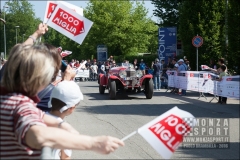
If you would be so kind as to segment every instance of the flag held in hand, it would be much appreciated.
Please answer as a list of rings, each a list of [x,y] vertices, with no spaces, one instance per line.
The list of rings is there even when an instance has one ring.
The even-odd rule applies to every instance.
[[[191,129],[195,124],[195,119],[193,115],[188,112],[182,110],[177,107],[174,107],[142,127],[138,129],[138,133],[160,154],[164,159],[169,159],[177,148],[182,143],[184,135],[186,135]],[[187,123],[190,122],[192,123]]]
[[[71,52],[73,51],[64,50],[66,51],[62,51],[61,54],[62,58],[67,56],[73,53]]]

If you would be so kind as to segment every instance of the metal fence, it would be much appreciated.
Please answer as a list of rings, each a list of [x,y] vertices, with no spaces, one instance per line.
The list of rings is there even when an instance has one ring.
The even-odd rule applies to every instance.
[[[42,150],[41,156],[41,160],[45,159],[49,159],[47,160],[51,159],[55,159],[52,151],[52,148],[48,147],[43,147]]]

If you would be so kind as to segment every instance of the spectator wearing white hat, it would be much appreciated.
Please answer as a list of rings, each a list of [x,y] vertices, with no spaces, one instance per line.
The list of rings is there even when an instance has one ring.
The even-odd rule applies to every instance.
[[[178,72],[185,71],[187,71],[188,68],[186,64],[185,64],[183,59],[181,59],[178,61],[179,67],[178,68]],[[182,92],[179,92],[179,95],[186,95],[186,90],[182,89]]]
[[[82,99],[83,101],[83,95],[78,85],[73,81],[62,81],[54,88],[51,94],[49,103],[48,104],[51,109],[50,113],[47,113],[51,115],[52,115],[61,121],[61,123],[65,122],[62,120],[67,116],[71,115],[75,109],[78,104],[79,104]],[[65,150],[57,149],[53,149],[53,154],[55,157],[55,159],[68,159],[71,157],[72,151],[73,150],[63,149]]]

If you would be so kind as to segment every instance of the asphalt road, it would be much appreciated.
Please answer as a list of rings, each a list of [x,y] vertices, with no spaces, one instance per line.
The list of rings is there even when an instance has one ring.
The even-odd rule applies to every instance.
[[[109,100],[107,90],[104,95],[99,94],[97,82],[79,82],[79,85],[84,95],[84,99],[76,109],[73,114],[66,118],[67,122],[74,126],[80,133],[93,136],[102,135],[108,135],[117,137],[121,139],[132,132],[136,130],[143,125],[175,106],[177,106],[182,109],[191,113],[198,118],[229,118],[230,122],[230,149],[185,149],[180,146],[171,159],[196,159],[200,158],[221,159],[239,159],[239,100],[229,100],[227,105],[216,104],[215,98],[210,104],[209,101],[213,98],[209,94],[206,101],[202,96],[199,100],[199,93],[193,92],[187,92],[187,96],[184,97],[172,94],[163,89],[161,91],[155,92],[153,98],[149,100],[145,98],[143,93],[131,95],[118,95],[118,100]],[[125,146],[120,148],[115,152],[108,155],[102,155],[88,151],[73,151],[72,159],[161,159],[162,157],[139,135],[137,134],[125,141]]]

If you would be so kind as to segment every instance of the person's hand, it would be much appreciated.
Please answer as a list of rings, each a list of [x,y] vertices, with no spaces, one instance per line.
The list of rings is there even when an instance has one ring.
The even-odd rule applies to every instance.
[[[48,27],[47,24],[40,23],[37,30],[22,44],[25,45],[33,45],[35,43],[38,38],[39,38],[48,31]]]
[[[92,150],[99,153],[104,154],[108,154],[115,151],[115,150],[119,148],[119,146],[124,146],[124,142],[117,138],[112,137],[108,136],[100,136],[96,137],[93,137],[93,139]]]
[[[73,80],[76,75],[76,72],[69,66],[71,65],[68,65],[65,71],[64,72],[63,74],[62,72],[62,79],[65,80],[69,81]]]
[[[43,35],[48,31],[48,27],[47,24],[40,23],[38,27],[38,28],[35,33],[37,33],[38,37],[42,36]]]

